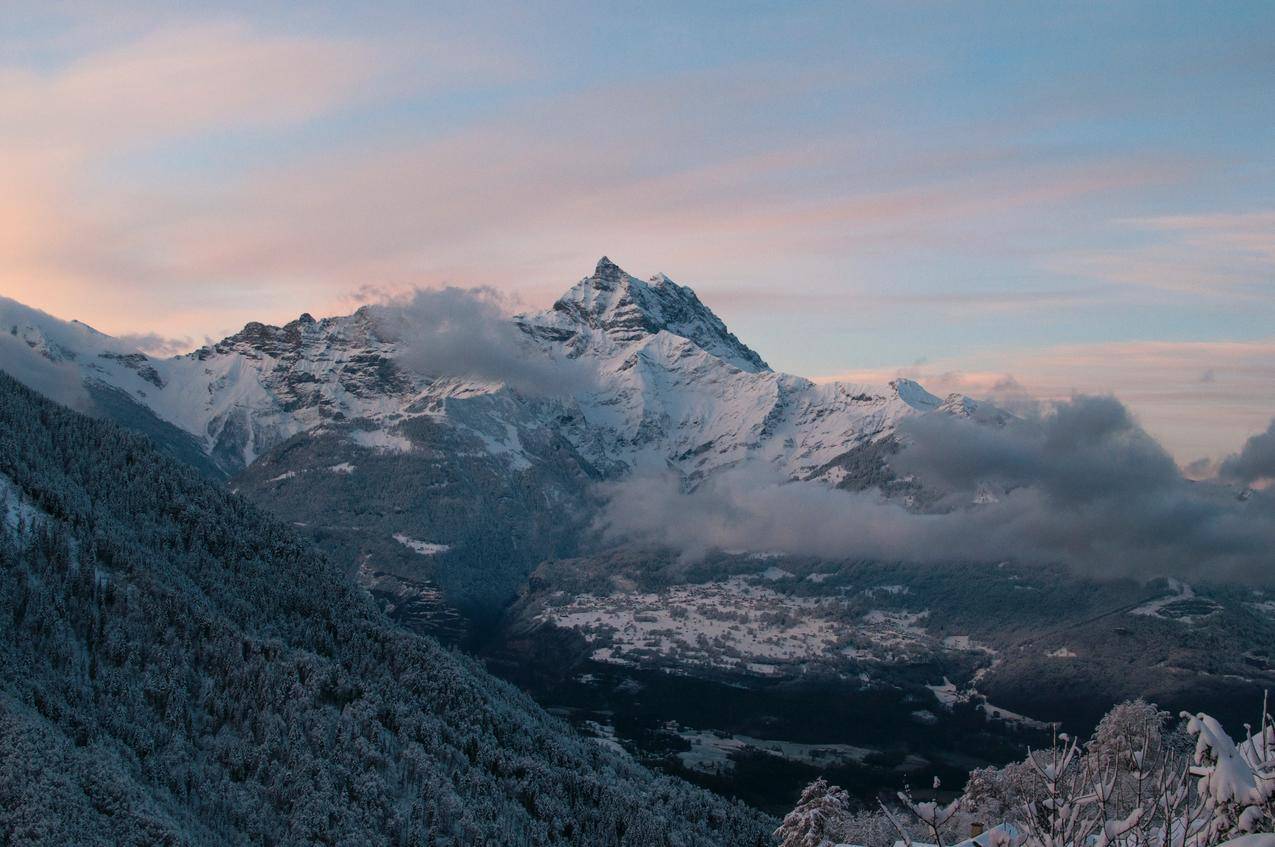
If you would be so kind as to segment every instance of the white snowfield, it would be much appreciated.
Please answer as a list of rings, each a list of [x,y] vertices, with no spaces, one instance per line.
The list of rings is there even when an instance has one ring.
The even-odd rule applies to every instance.
[[[450,550],[450,546],[446,544],[427,542],[414,539],[402,534],[394,534],[393,539],[419,555],[430,556],[441,554]]]
[[[1131,615],[1156,618],[1190,624],[1221,611],[1221,606],[1213,600],[1198,598],[1194,590],[1190,585],[1169,577],[1168,582],[1171,594],[1151,600],[1129,611]]]
[[[385,318],[387,307],[365,307],[351,315],[316,320],[305,314],[281,328],[254,323],[218,343],[181,356],[154,359],[78,322],[66,322],[0,298],[0,323],[35,354],[76,372],[85,383],[117,390],[190,436],[231,473],[297,433],[341,426],[349,441],[379,451],[406,452],[414,449],[401,424],[425,416],[474,435],[481,449],[521,469],[537,460],[522,444],[528,434],[549,428],[569,440],[583,456],[608,473],[621,473],[639,467],[675,468],[692,480],[750,459],[761,459],[793,478],[818,478],[835,485],[846,471],[827,464],[853,448],[889,436],[905,417],[930,413],[969,415],[977,409],[975,402],[955,394],[944,401],[902,378],[880,386],[846,383],[821,384],[771,370],[757,354],[739,341],[693,292],[661,274],[642,282],[603,258],[592,275],[578,282],[546,312],[512,317],[507,328],[529,361],[563,369],[564,394],[538,396],[498,381],[422,373],[429,365],[408,367],[403,357],[410,343],[410,321]],[[568,379],[573,374],[586,367],[591,379]]]
[[[856,618],[847,612],[844,600],[834,597],[800,597],[774,590],[765,572],[752,577],[738,576],[710,583],[677,585],[658,592],[619,592],[604,596],[590,594],[549,598],[536,616],[536,622],[578,631],[593,648],[591,656],[595,661],[624,665],[656,664],[675,670],[706,668],[763,676],[799,675],[810,662],[846,671],[855,666],[905,663],[940,650],[986,650],[962,636],[957,646],[925,629],[927,611],[872,610]]]
[[[776,672],[779,664],[835,655],[843,630],[836,621],[819,613],[833,601],[790,597],[736,578],[716,583],[676,586],[658,593],[619,594],[603,597],[586,594],[573,598],[568,605],[546,609],[537,617],[541,622],[579,631],[589,642],[606,642],[594,650],[593,659],[614,664],[632,664],[656,658],[672,660],[674,664],[742,670],[764,675]]]

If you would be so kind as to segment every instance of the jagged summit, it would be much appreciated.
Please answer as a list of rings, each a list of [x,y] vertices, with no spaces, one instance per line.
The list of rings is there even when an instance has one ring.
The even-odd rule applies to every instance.
[[[300,358],[320,356],[335,349],[352,350],[374,347],[379,340],[377,333],[379,327],[366,305],[349,316],[327,317],[317,321],[308,311],[281,326],[254,321],[249,322],[239,331],[213,344],[205,346],[186,355],[203,360],[215,354],[243,353],[251,357],[261,355],[296,361]]]
[[[601,281],[606,281],[617,283],[621,281],[627,274],[617,265],[604,255],[598,261],[592,278]]]
[[[759,355],[739,340],[690,288],[678,285],[662,272],[645,282],[627,273],[604,255],[598,262],[592,275],[583,279],[556,301],[550,312],[529,322],[543,328],[553,327],[559,337],[581,328],[602,332],[614,341],[624,345],[663,331],[688,339],[706,351],[742,370],[753,372],[770,371],[769,367]]]

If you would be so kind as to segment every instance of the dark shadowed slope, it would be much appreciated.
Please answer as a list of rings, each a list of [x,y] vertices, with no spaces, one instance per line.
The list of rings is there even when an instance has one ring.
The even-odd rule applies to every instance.
[[[772,821],[685,784],[655,775],[570,730],[471,662],[392,625],[290,530],[119,428],[57,407],[0,373],[0,827],[0,842],[20,844],[421,844],[738,845],[767,843]]]

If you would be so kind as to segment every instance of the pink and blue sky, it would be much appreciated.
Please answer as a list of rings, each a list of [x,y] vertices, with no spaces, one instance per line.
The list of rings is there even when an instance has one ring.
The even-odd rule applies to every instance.
[[[545,306],[606,254],[640,277],[662,270],[691,287],[776,368],[815,377],[914,375],[936,391],[1116,392],[1182,462],[1229,453],[1275,414],[1275,11],[1270,2],[1022,4],[960,3],[374,4],[29,3],[17,0],[0,11],[0,293],[114,334],[155,332],[187,348],[253,321],[342,312],[379,293],[447,284],[496,286],[530,307]]]

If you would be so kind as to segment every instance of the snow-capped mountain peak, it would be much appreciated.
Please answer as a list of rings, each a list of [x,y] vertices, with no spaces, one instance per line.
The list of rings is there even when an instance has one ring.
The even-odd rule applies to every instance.
[[[890,381],[889,385],[899,400],[915,410],[925,412],[931,411],[939,407],[942,401],[913,380],[905,378],[897,378]]]
[[[572,346],[578,348],[587,344],[589,335],[599,333],[615,344],[624,345],[642,341],[662,331],[688,340],[707,352],[741,370],[754,373],[768,371],[769,367],[757,353],[742,343],[690,288],[678,285],[662,272],[645,282],[627,273],[605,256],[598,261],[594,274],[581,280],[556,302],[548,313],[519,318],[533,333],[574,342]]]

